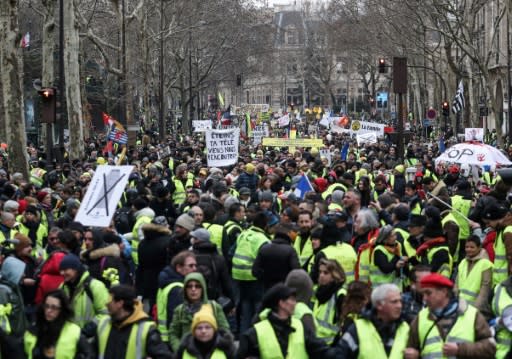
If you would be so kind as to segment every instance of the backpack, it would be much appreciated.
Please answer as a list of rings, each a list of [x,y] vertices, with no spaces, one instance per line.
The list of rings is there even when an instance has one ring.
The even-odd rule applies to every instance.
[[[208,255],[196,254],[197,267],[197,271],[203,275],[207,289],[207,296],[211,299],[215,299],[219,297],[220,293],[217,284],[218,283],[217,270],[215,263],[212,256]]]
[[[131,232],[133,227],[134,223],[131,213],[130,208],[124,207],[123,207],[116,209],[116,210],[114,214],[114,221],[115,227],[118,233],[127,233]]]

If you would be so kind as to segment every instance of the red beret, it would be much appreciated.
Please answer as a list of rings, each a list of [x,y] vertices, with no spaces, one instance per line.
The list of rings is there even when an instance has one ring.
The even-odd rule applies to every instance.
[[[421,288],[433,288],[444,287],[453,288],[454,284],[452,281],[444,276],[437,273],[431,273],[421,279],[420,284]]]
[[[42,202],[44,199],[49,193],[45,191],[39,191],[36,196],[37,200],[40,202]]]

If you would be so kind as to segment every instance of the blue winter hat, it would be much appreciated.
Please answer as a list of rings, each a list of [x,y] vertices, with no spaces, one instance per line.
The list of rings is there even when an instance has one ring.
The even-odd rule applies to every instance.
[[[267,226],[270,227],[275,225],[279,223],[279,217],[274,214],[270,211],[266,210],[265,213],[267,217]]]
[[[83,265],[80,260],[76,255],[72,254],[67,254],[62,260],[59,266],[59,270],[73,269],[78,271],[82,269],[83,269]]]

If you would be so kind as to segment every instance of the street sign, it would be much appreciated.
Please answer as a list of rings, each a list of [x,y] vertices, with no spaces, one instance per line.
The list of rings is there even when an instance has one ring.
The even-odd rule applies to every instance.
[[[430,108],[427,112],[427,119],[432,120],[434,120],[436,118],[437,114],[435,110],[435,109]]]

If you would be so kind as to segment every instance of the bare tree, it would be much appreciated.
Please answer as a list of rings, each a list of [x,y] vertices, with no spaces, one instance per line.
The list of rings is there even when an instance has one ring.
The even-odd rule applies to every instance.
[[[20,53],[20,39],[18,25],[18,20],[19,4],[17,0],[0,1],[0,38],[1,78],[3,94],[4,116],[5,118],[9,158],[9,163],[11,171],[18,171],[22,173],[28,178],[28,158],[26,148],[26,141],[25,124],[23,106],[23,95],[21,81],[22,57]]]

